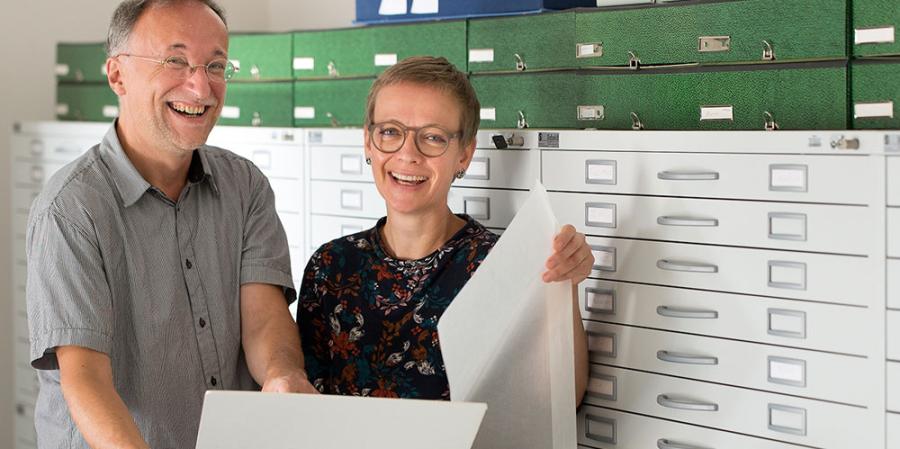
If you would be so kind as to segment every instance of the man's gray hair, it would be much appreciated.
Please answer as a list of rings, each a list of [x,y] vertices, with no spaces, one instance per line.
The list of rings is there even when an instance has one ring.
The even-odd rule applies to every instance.
[[[117,7],[114,13],[109,27],[106,46],[107,55],[111,57],[124,51],[135,24],[144,11],[152,7],[159,7],[189,1],[198,1],[213,10],[227,27],[224,9],[212,0],[125,0]]]

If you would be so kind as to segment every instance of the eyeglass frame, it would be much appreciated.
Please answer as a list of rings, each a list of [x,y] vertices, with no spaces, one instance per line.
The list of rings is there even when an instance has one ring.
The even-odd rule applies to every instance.
[[[409,131],[414,131],[413,141],[418,152],[424,156],[430,158],[435,158],[443,156],[450,147],[450,142],[454,139],[458,139],[462,136],[462,131],[452,133],[440,126],[436,125],[430,125],[415,127],[408,126],[396,120],[389,120],[376,123],[373,122],[368,125],[369,139],[375,149],[382,153],[391,154],[398,152],[405,144]],[[420,149],[417,137],[420,130],[429,128],[434,128],[439,130],[448,134],[448,141],[446,146],[440,154],[434,155],[427,154]],[[394,124],[402,130],[403,139],[397,149],[392,151],[386,151],[382,149],[374,142],[374,127],[385,124]]]
[[[183,79],[188,79],[195,73],[198,68],[203,67],[208,80],[212,82],[220,82],[209,75],[209,65],[218,61],[226,61],[226,66],[225,74],[228,73],[227,66],[231,66],[233,70],[230,76],[223,75],[222,82],[227,83],[235,74],[239,72],[239,67],[235,66],[231,61],[226,58],[217,58],[212,60],[205,64],[192,65],[187,59],[181,56],[173,55],[161,60],[155,58],[127,53],[119,53],[112,57],[117,58],[123,56],[145,61],[156,63],[165,70],[169,62],[176,58],[183,59],[187,64],[188,75]]]

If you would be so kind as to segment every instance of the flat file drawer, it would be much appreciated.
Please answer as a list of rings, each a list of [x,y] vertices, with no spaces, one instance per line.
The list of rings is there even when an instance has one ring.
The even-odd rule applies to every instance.
[[[900,4],[893,0],[857,0],[852,2],[853,34],[849,37],[852,48],[852,55],[858,57],[864,56],[895,55],[900,54],[900,38],[897,34],[900,29]]]
[[[111,122],[119,115],[118,98],[106,82],[99,84],[57,84],[56,89],[56,119],[63,120]]]
[[[900,413],[900,362],[889,362],[887,364],[887,409],[890,411]]]
[[[548,190],[694,197],[706,198],[744,199],[869,205],[874,192],[882,188],[872,181],[880,168],[877,160],[869,157],[722,154],[694,154],[676,153],[654,154],[615,152],[544,151],[542,159],[542,180]]]
[[[754,342],[838,353],[873,356],[870,342],[880,338],[871,325],[871,312],[864,308],[800,301],[792,301],[705,291],[588,279],[579,285],[579,300],[582,318],[591,320]]]
[[[370,78],[352,79],[297,81],[294,86],[294,107],[293,111],[294,127],[333,127],[362,126],[364,122],[365,105],[368,93],[374,80]]]
[[[367,183],[356,183],[321,181],[310,181],[310,195],[311,203],[309,209],[312,214],[319,214],[343,216],[377,219],[386,215],[385,201],[380,195],[375,185]]]
[[[887,180],[888,186],[887,201],[889,205],[896,206],[900,206],[900,156],[886,157],[887,165]]]
[[[374,29],[369,27],[358,27],[343,29],[304,31],[293,33],[293,57],[292,66],[295,79],[307,78],[350,77],[373,76],[375,73],[373,63],[373,45]]]
[[[253,162],[267,178],[284,178],[301,180],[303,176],[302,163],[302,147],[298,146],[274,145],[263,144],[259,145],[236,144],[227,148],[233,152]]]
[[[484,74],[472,74],[470,81],[477,94],[481,106],[480,113],[481,127],[485,129],[494,128],[582,128],[593,125],[587,122],[580,122],[576,113],[576,97],[581,85],[581,77],[569,72],[542,73],[538,72],[506,75]]]
[[[571,223],[582,233],[595,235],[793,250],[864,255],[871,251],[874,240],[874,234],[860,231],[860,223],[874,223],[877,210],[869,207],[694,199],[635,196],[563,193],[550,193],[549,198],[560,223]]]
[[[460,71],[467,72],[467,40],[467,22],[462,20],[397,25],[379,26],[370,27],[372,34],[372,47],[373,54],[369,57],[373,67],[372,74],[379,74],[389,67],[409,57],[415,56],[426,55],[437,57],[444,57]]]
[[[54,69],[57,81],[72,82],[92,82],[105,84],[107,80],[106,65],[107,56],[104,43],[58,43],[56,47],[56,65]]]
[[[575,12],[556,13],[470,20],[468,34],[468,67],[471,73],[492,72],[512,72],[529,70],[576,67],[576,61],[574,52]]]
[[[888,62],[882,61],[863,61],[853,60],[851,64],[851,111],[852,125],[854,129],[900,129],[900,93],[897,88],[900,83],[900,59]]]
[[[530,192],[524,191],[478,189],[461,187],[452,187],[449,193],[448,206],[452,212],[467,214],[486,227],[493,228],[506,228],[512,220],[519,209],[525,202]]]
[[[363,146],[353,147],[330,147],[314,146],[309,148],[309,166],[310,179],[317,180],[352,181],[374,182],[371,166],[365,165],[365,155]]]
[[[293,79],[292,59],[293,55],[293,35],[289,33],[269,33],[247,34],[237,33],[229,36],[228,57],[238,70],[232,79],[236,81],[256,81],[277,80],[281,81]],[[233,86],[233,85],[229,85],[229,92]]]
[[[302,247],[302,236],[303,234],[301,213],[283,212],[279,212],[278,216],[285,231],[289,246]]]
[[[706,427],[762,437],[791,443],[823,448],[876,448],[873,442],[881,439],[876,433],[882,426],[872,421],[873,411],[862,408],[751,390],[605,366],[593,366],[585,401],[591,405],[607,407],[675,421],[692,423]],[[606,395],[612,389],[615,395]],[[732,446],[741,449],[745,446]]]
[[[455,186],[503,188],[528,190],[532,188],[540,176],[540,152],[528,150],[499,150],[477,149],[463,179],[453,181]]]
[[[669,71],[625,69],[586,74],[581,78],[580,91],[573,108],[566,111],[570,116],[580,116],[578,128],[670,130],[763,130],[773,126],[779,129],[845,129],[847,125],[847,91],[848,73],[844,62],[815,65],[775,65],[742,70],[699,68],[688,68]]]
[[[797,449],[797,446],[700,427],[588,405],[582,405],[578,411],[577,423],[579,447],[590,447],[599,449],[612,448],[624,448],[700,449],[705,448],[764,449]]]
[[[302,182],[294,179],[270,178],[268,180],[272,189],[275,194],[275,207],[278,212],[298,213],[303,212],[302,201]]]
[[[900,208],[887,208],[887,252],[889,257],[900,258]]]
[[[312,215],[310,218],[310,249],[314,251],[324,244],[338,238],[348,235],[357,233],[374,227],[378,220],[367,219],[318,215]]]
[[[900,310],[900,259],[889,259],[887,262],[887,307],[893,309]]]
[[[900,447],[900,414],[896,413],[887,413],[887,447],[892,449]]]
[[[217,124],[227,126],[293,127],[293,90],[294,84],[291,80],[281,82],[229,82],[227,96]]]
[[[102,134],[96,138],[86,138],[68,137],[64,138],[49,136],[35,136],[13,135],[11,148],[17,161],[25,161],[37,163],[44,161],[56,161],[66,163],[72,161],[100,142]],[[98,126],[107,127],[102,124],[94,124]]]
[[[676,4],[665,7],[635,8],[608,11],[602,10],[583,10],[576,15],[576,40],[580,45],[576,50],[579,66],[629,66],[631,53],[643,65],[652,65],[686,63],[742,63],[772,61],[807,61],[813,59],[840,59],[846,57],[847,6],[844,0],[836,0],[820,3],[821,8],[810,8],[807,0],[783,0],[776,2],[764,0],[745,0],[710,3]]]
[[[896,310],[886,310],[887,330],[887,358],[896,361],[900,361],[900,311]]]
[[[63,167],[65,163],[58,162],[28,163],[17,161],[13,163],[13,181],[17,186],[21,186],[27,188],[39,188],[45,184],[54,173]]]
[[[879,262],[865,257],[829,255],[671,243],[592,237],[588,241],[594,252],[595,266],[591,276],[610,280],[627,281],[719,291],[810,300],[851,305],[870,306],[881,303],[870,275]]]
[[[586,321],[585,326],[588,336],[591,361],[693,379],[862,406],[869,406],[874,388],[873,363],[862,357],[831,354],[805,350],[784,348],[766,345]]]

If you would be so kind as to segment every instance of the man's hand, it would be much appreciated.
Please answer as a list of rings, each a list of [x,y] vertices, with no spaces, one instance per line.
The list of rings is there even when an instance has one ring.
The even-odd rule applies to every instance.
[[[319,394],[319,392],[309,381],[305,372],[301,370],[281,375],[269,376],[266,380],[262,388],[262,392]]]
[[[566,280],[571,280],[572,284],[576,285],[588,277],[594,263],[594,258],[590,248],[586,241],[585,235],[577,232],[573,226],[566,224],[554,239],[553,244],[554,253],[547,259],[546,264],[547,271],[542,276],[544,282],[554,282]]]

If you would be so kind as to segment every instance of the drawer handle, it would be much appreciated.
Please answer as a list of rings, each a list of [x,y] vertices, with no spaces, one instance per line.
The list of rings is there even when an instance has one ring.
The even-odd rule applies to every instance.
[[[658,404],[664,407],[675,409],[695,411],[711,411],[713,412],[718,411],[718,405],[714,403],[710,403],[683,399],[675,399],[665,394],[660,394],[657,398]]]
[[[668,216],[661,216],[656,219],[658,224],[666,226],[689,226],[712,227],[717,227],[719,223],[718,219],[712,218],[698,218],[690,217]]]
[[[680,443],[665,439],[659,439],[657,442],[658,449],[708,449],[703,447],[691,445]]]
[[[662,171],[657,174],[658,179],[665,180],[674,180],[681,181],[685,180],[689,181],[698,180],[719,180],[719,172],[701,171]]]
[[[700,273],[718,273],[718,268],[716,265],[710,264],[669,260],[667,259],[662,259],[657,262],[657,267],[661,270]]]
[[[702,319],[718,319],[718,312],[714,310],[691,309],[685,308],[679,308],[668,306],[658,306],[656,310],[658,315],[666,317],[677,318]]]
[[[718,358],[713,356],[702,356],[661,350],[657,352],[657,358],[662,361],[681,364],[700,365],[718,365]]]

